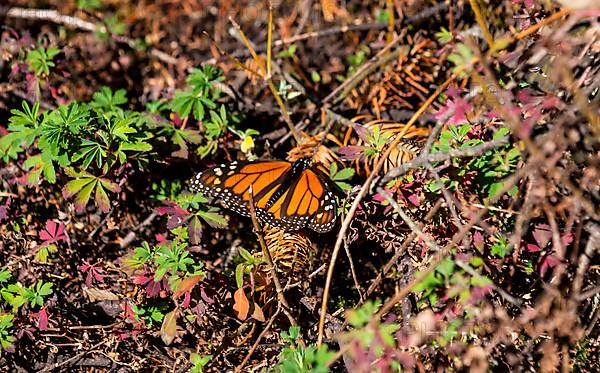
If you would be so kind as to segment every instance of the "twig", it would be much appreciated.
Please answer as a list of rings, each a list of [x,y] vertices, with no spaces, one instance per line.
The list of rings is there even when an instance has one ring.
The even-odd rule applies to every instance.
[[[69,366],[73,365],[71,363],[80,359],[87,354],[91,352],[99,347],[105,343],[105,341],[102,341],[92,346],[91,348],[76,355],[59,363],[54,363],[51,367],[47,367],[41,370],[40,373],[47,372],[49,372],[56,369],[66,365],[68,364]]]
[[[249,193],[249,205],[250,213],[254,228],[256,234],[263,252],[263,255],[266,259],[269,266],[271,275],[276,289],[278,301],[283,307],[283,311],[286,315],[292,325],[297,325],[297,323],[293,317],[289,312],[289,305],[284,295],[283,289],[270,253],[263,236],[261,227],[256,214],[252,185],[251,184],[248,191]]]
[[[120,248],[127,248],[136,237],[136,232],[140,229],[150,224],[156,217],[157,216],[157,212],[153,211],[144,221],[132,229],[123,239],[120,244]]]
[[[433,260],[426,269],[422,271],[411,281],[401,289],[381,307],[377,315],[380,318],[385,315],[401,300],[408,295],[413,287],[423,281],[428,275],[434,271],[437,267],[471,229],[475,225],[477,224],[487,211],[483,209],[474,214],[470,221],[459,230],[448,244],[437,252]],[[495,203],[498,199],[520,180],[519,173],[517,173],[508,178],[503,184],[501,190],[488,202],[491,204]],[[528,165],[523,168],[523,175],[533,166]]]
[[[470,5],[475,15],[476,20],[480,27],[483,33],[485,39],[489,47],[492,48],[494,44],[493,38],[485,21],[480,9],[476,1],[477,0],[469,0]]]
[[[446,161],[455,158],[471,157],[483,154],[492,149],[495,149],[508,143],[508,137],[503,137],[488,142],[466,148],[454,149],[444,153],[423,154],[413,160],[395,168],[389,170],[387,174],[379,180],[378,184],[379,186],[384,185],[391,180],[404,174],[409,170],[414,169],[429,164],[437,162]]]
[[[600,250],[600,228],[597,224],[589,222],[586,229],[589,231],[589,237],[584,251],[580,256],[578,263],[578,265],[572,287],[572,296],[579,301],[594,295],[600,288],[593,289],[582,294],[581,293],[581,289],[583,284],[583,280],[591,259],[594,255],[594,252]]]
[[[283,309],[280,302],[276,311],[271,317],[265,327],[259,335],[246,355],[240,364],[235,368],[234,372],[241,372],[241,370],[249,360],[257,348],[260,342],[269,330],[273,323],[275,319],[281,311]]]
[[[351,273],[354,283],[356,289],[361,303],[364,302],[363,294],[362,294],[359,283],[357,278],[355,269],[353,259],[348,246],[346,237],[345,239],[344,237],[344,249],[348,259],[351,271]]]
[[[77,17],[60,14],[58,11],[50,9],[38,9],[15,7],[11,7],[6,12],[7,17],[12,18],[36,20],[49,21],[57,24],[61,24],[67,27],[97,33],[105,33],[108,31],[104,25],[97,24],[83,20]],[[148,53],[161,61],[171,65],[176,65],[179,60],[156,48],[150,47]],[[130,38],[122,36],[113,36],[114,40],[127,44],[130,48],[144,52],[137,45],[135,41]]]
[[[88,236],[88,239],[91,240],[105,224],[113,213],[114,211],[114,206],[111,206],[111,207],[108,213],[94,229]]]
[[[378,191],[390,204],[398,213],[402,219],[419,238],[426,243],[428,247],[432,248],[435,252],[440,252],[443,250],[434,240],[430,239],[404,211],[388,192],[380,187]],[[509,294],[499,287],[492,283],[493,289],[499,293],[504,298],[515,306],[520,306],[522,302]],[[479,279],[483,279],[482,275],[474,270],[467,264],[459,260],[455,259],[455,263],[462,269],[470,275]]]
[[[385,162],[391,152],[403,138],[404,134],[411,128],[418,119],[433,102],[442,91],[455,79],[456,75],[452,74],[445,82],[441,84],[438,88],[421,106],[406,124],[401,132],[395,138],[375,165],[371,173],[367,179],[363,184],[359,193],[355,198],[353,203],[349,210],[347,215],[343,222],[337,237],[330,261],[323,293],[318,330],[318,336],[317,343],[319,346],[322,342],[324,330],[325,317],[327,313],[327,304],[336,261],[341,247],[342,241],[348,229],[356,211],[362,199],[367,193],[373,181]]]
[[[365,297],[369,297],[371,294],[377,287],[385,276],[412,243],[417,236],[415,232],[411,232],[411,234],[405,238],[402,245],[384,266],[382,270],[372,282],[366,292]],[[439,201],[433,206],[425,217],[423,222],[427,222],[432,219],[437,212],[441,206],[441,200],[437,200]],[[420,223],[419,227],[423,227],[425,223]]]
[[[231,16],[229,19],[245,45],[250,52],[258,67],[259,67],[259,75],[265,80],[279,107],[282,115],[292,134],[297,142],[301,142],[301,137],[292,121],[288,111],[272,80],[272,77],[268,75],[268,70],[267,68],[257,54],[254,48],[239,25]],[[269,25],[270,30],[272,27],[272,21]],[[268,49],[272,48],[269,45]],[[263,74],[260,74],[261,70]]]
[[[389,51],[403,40],[405,33],[405,31],[399,35],[382,49],[373,57],[358,69],[355,72],[352,76],[348,78],[341,84],[337,87],[328,95],[323,99],[323,104],[327,103],[331,101],[337,102],[341,98],[337,96],[341,92],[346,90],[350,86],[366,71],[371,68],[371,66],[375,64],[386,55]]]

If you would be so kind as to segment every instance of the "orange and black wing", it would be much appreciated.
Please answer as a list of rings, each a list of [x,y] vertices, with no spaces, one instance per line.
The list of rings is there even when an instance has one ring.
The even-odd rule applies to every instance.
[[[322,233],[330,231],[335,224],[336,218],[336,203],[333,193],[329,190],[324,178],[319,172],[309,168],[302,171],[298,177],[291,182],[289,188],[279,193],[278,198],[270,203],[262,213],[264,214],[263,219],[272,225],[291,230],[296,230],[301,229],[307,226],[317,232]]]
[[[291,163],[283,161],[259,161],[261,162],[243,163],[233,162],[228,165],[224,164],[198,174],[191,182],[190,188],[194,192],[201,192],[205,195],[221,200],[224,206],[244,216],[249,216],[249,190],[252,185],[254,201],[259,219],[263,221],[261,210],[266,207],[271,197],[286,179],[291,168]]]

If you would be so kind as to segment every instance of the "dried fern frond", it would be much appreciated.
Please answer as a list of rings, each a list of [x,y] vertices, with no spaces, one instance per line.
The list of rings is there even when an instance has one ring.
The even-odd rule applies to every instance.
[[[359,111],[368,106],[377,117],[382,117],[382,113],[386,112],[392,109],[413,109],[426,99],[436,88],[434,84],[436,78],[445,59],[445,54],[438,54],[440,48],[437,42],[428,38],[421,34],[414,36],[408,35],[405,43],[410,48],[407,54],[401,54],[393,61],[385,66],[381,72],[372,74],[365,78],[358,87],[353,90],[346,100],[349,106]]]
[[[303,158],[312,158],[313,162],[315,162],[321,170],[327,174],[329,174],[329,170],[332,163],[336,163],[341,164],[341,161],[335,152],[323,144],[323,136],[327,140],[334,142],[336,145],[341,146],[341,142],[332,134],[326,134],[322,132],[314,136],[310,136],[306,133],[302,133],[302,142],[288,152],[287,157],[287,161],[294,162]]]
[[[386,172],[393,168],[397,167],[416,158],[420,152],[426,139],[430,132],[429,128],[415,127],[411,127],[402,135],[402,139],[390,153],[383,164],[383,172]],[[388,144],[395,141],[396,137],[404,132],[405,126],[404,124],[382,120],[374,120],[363,125],[361,131],[372,132],[376,126],[379,127],[380,135],[385,137]],[[363,157],[355,161],[355,167],[358,174],[363,174],[368,176],[374,166],[380,160],[381,152],[376,155],[369,157]],[[368,146],[370,145],[365,143],[364,136],[354,135],[350,133],[345,136],[345,145]]]
[[[306,236],[299,232],[290,232],[280,228],[272,227],[265,227],[265,234],[264,238],[272,258],[274,266],[276,267],[278,275],[283,282],[285,278],[290,278],[294,281],[299,279],[302,274],[309,270],[313,258],[315,253],[315,248],[311,241]],[[257,269],[266,279],[270,278],[270,268],[264,259]],[[263,252],[257,252],[254,257],[260,260],[263,256]]]

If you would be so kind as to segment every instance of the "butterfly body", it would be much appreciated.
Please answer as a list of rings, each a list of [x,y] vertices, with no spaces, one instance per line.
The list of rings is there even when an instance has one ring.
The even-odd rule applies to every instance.
[[[320,233],[330,231],[335,224],[337,207],[333,194],[328,187],[327,178],[320,170],[313,168],[309,159],[305,158],[292,163],[284,161],[260,161],[243,163],[233,162],[228,165],[224,164],[198,174],[191,182],[191,190],[220,200],[225,207],[245,216],[249,216],[250,188],[256,211],[257,218],[263,223],[289,230],[297,230],[308,227]]]

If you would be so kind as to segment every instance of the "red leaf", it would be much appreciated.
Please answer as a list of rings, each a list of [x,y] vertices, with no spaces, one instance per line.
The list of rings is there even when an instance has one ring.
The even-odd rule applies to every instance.
[[[573,240],[573,234],[571,233],[566,233],[562,235],[561,236],[561,242],[564,248],[566,248]]]
[[[46,309],[47,308],[41,308],[39,312],[35,313],[31,313],[33,314],[31,315],[37,318],[38,326],[39,330],[43,331],[48,329],[48,315]]]
[[[57,243],[61,241],[67,242],[67,236],[65,233],[65,229],[63,223],[57,223],[51,220],[48,220],[45,225],[45,229],[39,232],[39,236],[43,241],[43,245],[48,245],[52,243]]]
[[[544,276],[546,272],[549,268],[553,268],[557,266],[560,262],[559,258],[553,255],[547,255],[543,260],[540,268],[540,272],[541,276]]]
[[[184,300],[182,304],[183,309],[184,308],[188,308],[190,304],[191,298],[191,292],[186,292],[184,296]]]
[[[163,215],[167,214],[169,215],[180,216],[180,217],[189,215],[189,212],[178,205],[176,202],[172,201],[164,201],[163,203],[165,206],[160,207],[156,208],[156,210],[158,214]]]
[[[447,115],[451,115],[447,122],[450,124],[462,124],[467,121],[466,116],[467,113],[472,111],[473,109],[472,105],[469,102],[462,98],[458,98],[454,99],[449,98],[446,103],[447,104],[434,114],[434,118],[439,120],[444,119]]]
[[[475,247],[479,252],[483,252],[484,248],[485,241],[482,233],[478,231],[476,231],[473,235],[473,243]]]
[[[531,253],[541,251],[541,248],[538,246],[534,244],[528,243],[526,246],[526,250]]]
[[[419,206],[420,204],[419,196],[415,193],[411,194],[407,197],[408,201],[409,201],[415,206]]]

